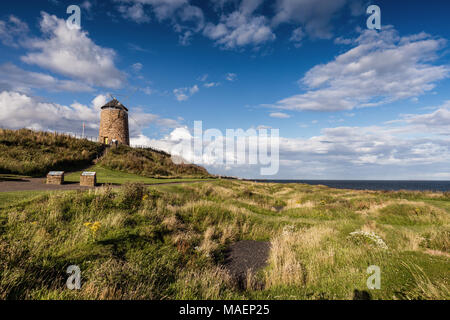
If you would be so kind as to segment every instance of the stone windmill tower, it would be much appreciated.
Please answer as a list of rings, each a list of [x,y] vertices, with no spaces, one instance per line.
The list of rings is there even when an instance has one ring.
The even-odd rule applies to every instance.
[[[115,98],[109,102],[101,108],[101,115],[99,135],[99,141],[105,144],[109,144],[113,143],[117,141],[118,144],[130,145],[129,135],[128,114],[128,109],[123,105]]]

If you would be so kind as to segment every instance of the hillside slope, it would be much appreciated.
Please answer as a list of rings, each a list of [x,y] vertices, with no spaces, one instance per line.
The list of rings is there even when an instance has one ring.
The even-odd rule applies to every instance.
[[[23,129],[19,130],[10,130],[0,129],[0,173],[8,173],[33,176],[42,176],[51,170],[61,170],[68,171],[80,169],[90,165],[97,155],[101,153],[103,149],[102,145],[85,140],[75,139],[67,136],[54,134],[47,132],[37,132],[30,130]]]
[[[98,164],[106,168],[136,174],[147,177],[188,177],[210,177],[210,174],[202,167],[191,164],[174,164],[171,159],[170,155],[164,152],[151,149],[136,149],[125,146],[118,146],[120,147],[110,149],[106,152],[105,156],[101,158]]]
[[[107,149],[103,157],[105,147],[101,144],[89,141],[47,132],[37,132],[25,129],[17,130],[10,130],[0,129],[0,173],[34,176],[43,176],[51,170],[76,171],[89,167],[99,158],[96,164],[108,169],[141,175],[147,177],[182,178],[199,178],[210,177],[209,173],[203,168],[195,165],[177,165],[173,163],[169,154],[151,149],[136,149],[125,146]]]

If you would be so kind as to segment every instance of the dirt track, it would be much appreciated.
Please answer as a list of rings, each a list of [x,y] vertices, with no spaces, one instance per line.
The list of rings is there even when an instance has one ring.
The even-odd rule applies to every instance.
[[[0,180],[0,192],[26,191],[41,190],[75,190],[79,189],[82,190],[86,190],[90,187],[83,187],[78,184],[80,183],[67,183],[67,182],[63,185],[49,185],[45,183],[47,179],[43,178],[23,178],[11,180],[9,179],[5,181]]]

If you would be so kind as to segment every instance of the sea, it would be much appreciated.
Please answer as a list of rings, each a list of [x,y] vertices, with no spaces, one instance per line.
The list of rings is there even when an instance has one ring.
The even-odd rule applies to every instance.
[[[378,190],[395,191],[402,190],[425,191],[431,191],[450,192],[450,181],[424,181],[390,180],[251,180],[258,182],[283,183],[300,183],[314,185],[323,185],[334,188],[344,189],[367,190]]]

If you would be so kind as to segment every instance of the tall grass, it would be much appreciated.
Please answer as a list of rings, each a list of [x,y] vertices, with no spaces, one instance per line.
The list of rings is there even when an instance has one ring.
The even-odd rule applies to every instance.
[[[0,299],[309,299],[352,299],[359,296],[354,292],[362,292],[374,299],[449,299],[449,259],[448,254],[450,210],[445,208],[450,199],[446,194],[437,194],[394,192],[388,193],[338,190],[316,186],[260,184],[222,180],[182,186],[177,185],[146,188],[141,185],[126,185],[119,189],[105,187],[95,190],[46,193],[40,196],[23,194],[23,200],[3,207],[0,212]],[[271,241],[271,247],[266,268],[249,275],[246,290],[239,288],[222,265],[226,248],[235,241],[248,239]],[[79,265],[82,272],[82,288],[78,291],[69,291],[64,284],[68,276],[65,272],[69,265]],[[372,264],[381,268],[381,290],[369,290],[366,285],[367,269]],[[356,231],[375,234],[386,243],[387,249],[376,246],[372,241],[356,240],[349,235]],[[410,210],[420,208],[420,219]],[[392,202],[406,205],[392,207]]]
[[[137,149],[124,146],[108,149],[103,157],[104,146],[84,139],[77,139],[64,135],[46,132],[38,132],[26,129],[16,130],[0,129],[0,173],[7,174],[15,174],[33,176],[43,176],[51,170],[76,171],[90,167],[95,160],[98,165],[108,169],[130,173],[151,178],[206,178],[211,176],[205,169],[199,166],[187,164],[174,164],[169,154],[151,149]]]
[[[166,178],[169,177],[173,178],[182,177],[203,178],[210,177],[209,173],[202,167],[191,164],[174,164],[171,159],[170,155],[164,152],[159,152],[152,149],[135,149],[124,146],[120,146],[117,148],[113,148],[109,150],[99,163],[102,166],[109,169],[127,172],[141,175],[142,176],[155,178],[162,177]]]
[[[35,176],[42,176],[51,170],[61,170],[65,171],[76,170],[90,165],[95,158],[100,154],[103,148],[100,144],[91,142],[87,140],[77,139],[63,135],[46,132],[37,132],[25,129],[19,130],[10,130],[0,129],[0,173],[8,173]]]

